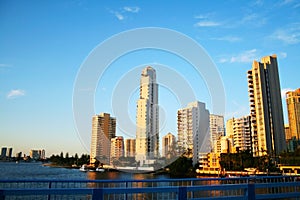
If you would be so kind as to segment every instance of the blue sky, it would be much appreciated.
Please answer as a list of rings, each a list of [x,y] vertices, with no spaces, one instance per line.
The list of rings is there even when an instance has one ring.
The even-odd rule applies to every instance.
[[[183,1],[116,1],[112,2],[84,1],[0,1],[0,8],[0,122],[0,146],[14,147],[14,154],[19,151],[26,153],[31,149],[46,149],[47,156],[59,152],[80,153],[88,153],[76,131],[76,127],[73,119],[72,100],[73,88],[76,77],[82,63],[96,46],[115,34],[132,29],[147,27],[158,27],[172,29],[188,36],[200,44],[210,56],[219,71],[225,88],[226,100],[225,118],[238,117],[249,113],[246,71],[250,69],[253,61],[267,55],[277,54],[282,92],[300,87],[299,81],[300,45],[300,1],[293,0],[265,1],[191,1],[187,4]],[[193,89],[196,99],[207,103],[207,108],[211,109],[209,94],[201,76],[197,76],[189,64],[171,53],[155,50],[146,50],[130,53],[121,57],[113,63],[101,78],[95,93],[95,113],[112,112],[112,94],[123,75],[146,64],[158,64],[166,66],[184,77]],[[172,92],[167,87],[160,87],[159,100],[166,117],[161,133],[163,136],[169,132],[176,134],[176,112],[181,106]],[[133,123],[135,119],[135,103],[138,96],[138,90],[133,90],[128,100],[128,112]],[[135,135],[118,129],[117,135]],[[140,70],[135,70],[137,77],[133,82],[138,83]],[[157,75],[162,77],[159,65],[157,65]],[[285,100],[282,107],[286,110]]]

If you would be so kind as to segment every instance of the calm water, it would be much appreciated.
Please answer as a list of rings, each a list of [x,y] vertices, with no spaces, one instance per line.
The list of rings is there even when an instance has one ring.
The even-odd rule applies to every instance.
[[[0,179],[87,179],[91,180],[106,179],[142,179],[165,178],[170,178],[166,175],[141,174],[135,174],[120,172],[106,172],[102,173],[96,172],[82,172],[77,169],[56,168],[54,167],[43,166],[42,163],[24,163],[4,162],[0,162]]]

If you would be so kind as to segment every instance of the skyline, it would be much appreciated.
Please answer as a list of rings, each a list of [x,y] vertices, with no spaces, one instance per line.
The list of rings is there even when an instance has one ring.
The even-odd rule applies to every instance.
[[[135,1],[131,2],[105,2],[88,4],[84,1],[24,2],[1,1],[0,6],[0,26],[2,30],[0,34],[0,103],[2,110],[0,114],[1,125],[0,132],[0,146],[12,147],[16,151],[28,152],[32,149],[46,149],[46,155],[57,154],[63,151],[72,154],[89,152],[82,145],[75,128],[72,110],[72,98],[74,83],[81,65],[95,47],[113,35],[136,28],[157,27],[172,29],[188,36],[200,44],[207,52],[217,67],[223,81],[226,97],[225,124],[227,119],[249,114],[249,105],[247,81],[247,70],[251,67],[253,60],[260,61],[261,57],[277,54],[281,91],[294,90],[300,87],[297,82],[299,71],[297,65],[300,61],[298,54],[300,38],[300,1],[258,1],[247,3],[236,1],[218,2],[220,3],[194,1],[187,5],[181,2],[171,3],[167,1],[159,4]],[[195,99],[190,99],[186,104],[195,100],[204,101],[211,113],[210,97],[203,79],[186,61],[168,52],[148,49],[132,52],[121,57],[112,63],[100,80],[95,95],[95,114],[107,112],[114,116],[114,112],[111,107],[113,92],[123,75],[129,71],[137,75],[133,82],[138,88],[140,69],[149,64],[157,70],[157,83],[163,81],[159,78],[165,76],[166,69],[171,69],[190,84],[195,94]],[[176,112],[181,106],[167,86],[159,86],[159,104],[164,108],[167,120],[164,125],[161,135],[165,135],[170,132],[177,136],[176,123]],[[131,120],[135,123],[135,107],[138,96],[138,90],[134,90],[128,101]],[[284,119],[286,125],[287,119],[285,97],[283,99]],[[123,131],[118,129],[116,135],[124,135]],[[170,76],[170,82],[177,82]]]

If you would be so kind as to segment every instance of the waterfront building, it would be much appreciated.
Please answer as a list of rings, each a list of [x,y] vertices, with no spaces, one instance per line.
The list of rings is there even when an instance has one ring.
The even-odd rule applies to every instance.
[[[289,132],[290,136],[289,138],[286,134],[287,139],[290,139],[294,137],[297,139],[295,140],[300,140],[300,88],[299,88],[294,91],[290,91],[286,93],[286,99],[288,115],[289,125]]]
[[[101,113],[98,115],[94,115],[92,119],[92,135],[91,140],[90,159],[90,163],[92,164],[96,162],[96,160],[100,161],[102,163],[107,164],[109,163],[110,151],[110,147],[111,139],[115,137],[116,129],[116,118],[110,116],[110,114],[106,113]]]
[[[159,119],[158,96],[158,85],[156,82],[156,71],[152,67],[148,66],[142,70],[140,81],[140,93],[139,98],[137,101],[136,124],[136,153],[135,157],[136,161],[140,163],[141,166],[149,162],[146,160],[152,160],[159,157]]]
[[[165,157],[169,159],[176,156],[176,137],[171,133],[169,133],[163,137],[162,140],[162,157]]]
[[[285,135],[283,121],[283,115],[279,77],[277,59],[276,54],[271,56],[262,57],[261,62],[253,61],[252,69],[247,72],[248,82],[248,89],[249,93],[252,137],[252,150],[254,156],[260,156],[268,154],[272,156],[278,156],[282,151],[286,150]]]
[[[8,156],[8,158],[12,158],[12,154],[13,148],[8,148],[7,158]]]
[[[225,131],[224,124],[224,117],[220,115],[218,115],[210,114],[210,130],[211,142],[211,146],[212,152],[216,152],[219,150],[215,149],[216,145],[217,142],[220,137],[225,135],[224,129]]]
[[[242,116],[244,117],[237,118],[233,118],[228,120],[226,124],[228,124],[228,126],[226,129],[227,133],[228,131],[228,136],[230,136],[233,140],[233,152],[236,152],[248,150],[251,151],[252,146],[251,139],[251,120],[250,116]]]
[[[177,143],[180,154],[185,153],[193,158],[193,164],[195,165],[198,161],[201,154],[207,152],[207,145],[210,139],[209,134],[209,111],[205,107],[205,103],[194,101],[196,102],[189,103],[187,107],[178,110],[177,115],[177,121],[178,139]]]
[[[39,150],[30,150],[30,158],[34,160],[39,160],[40,158]]]
[[[220,169],[221,167],[219,163],[220,158],[220,154],[219,153],[215,153],[211,152],[212,153],[202,153],[199,158],[199,166],[197,170],[196,168],[196,172],[200,174],[212,174],[216,175],[220,173]]]
[[[125,157],[135,157],[135,156],[136,150],[135,152],[136,144],[136,140],[134,139],[125,139],[125,149],[124,147],[125,153]]]
[[[112,165],[116,165],[116,163],[119,163],[119,159],[120,157],[124,157],[124,140],[122,136],[117,136],[111,139],[110,158],[110,164]]]
[[[7,147],[2,147],[1,152],[1,159],[5,159],[6,157],[7,151]]]

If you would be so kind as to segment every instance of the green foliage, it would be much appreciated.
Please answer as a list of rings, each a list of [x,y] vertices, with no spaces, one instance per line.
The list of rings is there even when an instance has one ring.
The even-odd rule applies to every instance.
[[[52,155],[50,158],[50,162],[51,162],[56,165],[61,166],[70,167],[74,164],[78,166],[89,163],[89,155],[83,153],[79,159],[77,154],[74,155],[76,156],[69,157],[69,155],[67,152],[65,158],[62,151],[60,155]]]
[[[275,165],[271,158],[269,156],[253,157],[250,151],[243,151],[239,153],[237,153],[221,154],[220,163],[222,169],[226,169],[228,171],[242,171],[246,168],[256,168],[260,171],[267,171],[271,172],[274,171],[278,171],[278,170]]]
[[[295,165],[299,166],[300,164],[300,148],[297,149],[293,152],[285,152],[280,155],[280,164],[287,165]]]
[[[169,173],[173,176],[180,177],[192,176],[194,170],[192,162],[192,159],[190,158],[184,157],[186,156],[182,156],[168,166],[166,167],[170,169]]]

